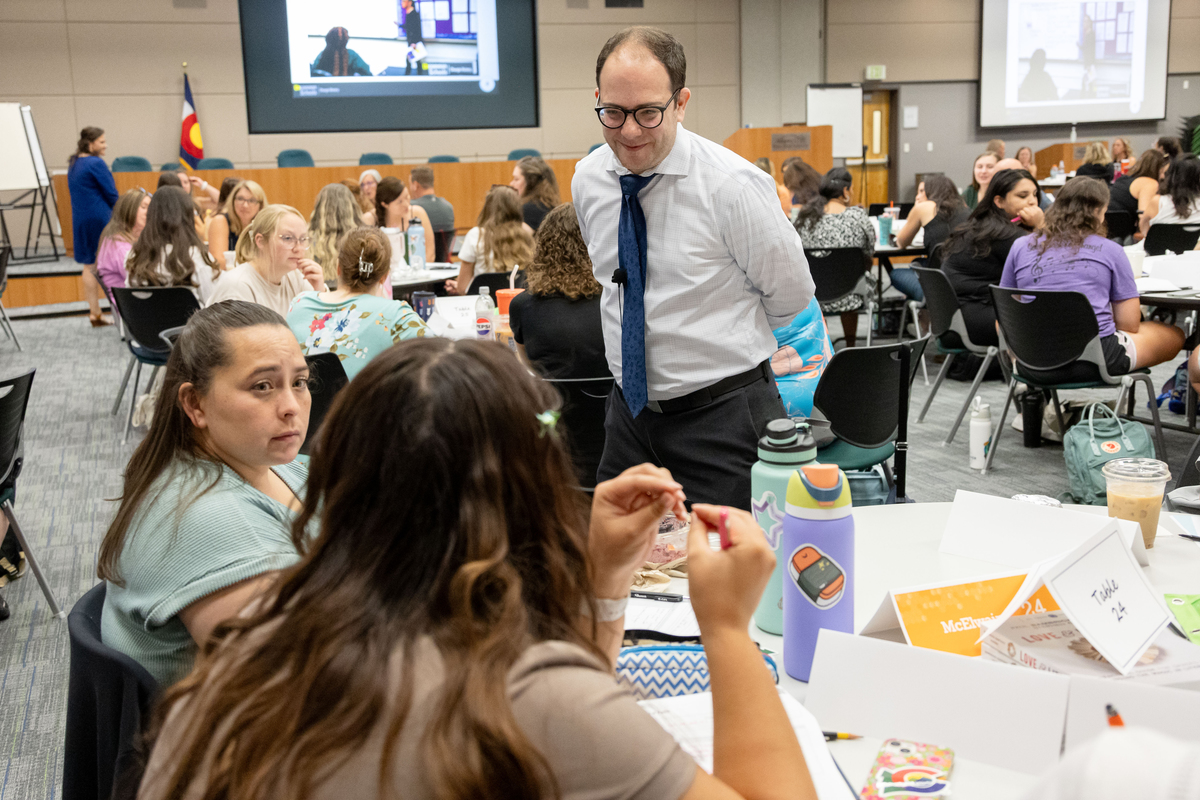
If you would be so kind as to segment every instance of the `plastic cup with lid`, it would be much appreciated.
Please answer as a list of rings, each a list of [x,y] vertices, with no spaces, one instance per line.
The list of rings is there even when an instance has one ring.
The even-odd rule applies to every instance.
[[[1106,480],[1108,516],[1140,523],[1144,544],[1147,549],[1153,548],[1166,484],[1170,477],[1169,465],[1156,459],[1146,458],[1121,458],[1107,462],[1101,470]]]

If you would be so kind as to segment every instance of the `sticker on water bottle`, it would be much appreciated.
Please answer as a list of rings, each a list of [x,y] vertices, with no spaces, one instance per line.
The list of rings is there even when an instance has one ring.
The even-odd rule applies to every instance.
[[[812,545],[805,544],[797,548],[788,559],[789,574],[802,594],[815,606],[820,609],[828,609],[837,604],[844,595],[845,583],[845,573],[835,561]]]

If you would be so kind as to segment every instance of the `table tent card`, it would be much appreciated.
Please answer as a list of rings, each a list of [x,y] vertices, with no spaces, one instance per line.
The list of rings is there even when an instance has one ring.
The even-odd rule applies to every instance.
[[[878,610],[862,629],[859,634],[888,638],[887,633],[898,629],[909,645],[974,657],[982,654],[979,633],[983,623],[1000,615],[1024,585],[1026,574],[1017,571],[963,582],[947,582],[894,590],[885,595]],[[1057,610],[1058,606],[1047,589],[1043,588],[1032,594],[1016,614],[1032,614]]]
[[[1122,535],[1117,520],[1107,520],[1101,529],[1060,557],[1045,560],[1031,567],[1021,587],[1000,615],[984,623],[980,641],[997,632],[1003,633],[1006,625],[1042,587],[1046,589],[1083,639],[1121,675],[1128,675],[1173,619],[1161,596],[1147,579]]]

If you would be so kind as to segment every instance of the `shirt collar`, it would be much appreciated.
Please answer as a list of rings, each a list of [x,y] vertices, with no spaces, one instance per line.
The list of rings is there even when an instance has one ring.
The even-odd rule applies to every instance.
[[[673,148],[664,159],[650,174],[655,175],[675,175],[686,176],[691,158],[692,146],[691,133],[684,128],[681,123],[677,123],[677,132]],[[618,175],[633,174],[619,160],[614,151],[610,148],[609,154],[610,162],[608,170]]]

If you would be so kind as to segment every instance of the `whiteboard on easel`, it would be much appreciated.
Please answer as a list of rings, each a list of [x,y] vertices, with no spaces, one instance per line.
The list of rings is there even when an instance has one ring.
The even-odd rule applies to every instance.
[[[40,143],[34,123],[30,106],[25,105],[21,107],[22,116],[30,149],[33,157],[35,168],[39,183],[43,188],[50,185],[49,171],[46,166]]]
[[[38,176],[19,103],[6,102],[0,104],[0,153],[4,154],[0,159],[0,191],[35,189],[39,187]]]
[[[833,130],[832,156],[836,158],[862,158],[863,127],[862,114],[863,95],[861,85],[848,84],[842,85],[825,85],[809,84],[806,89],[807,114],[806,124],[810,126],[831,125]]]

